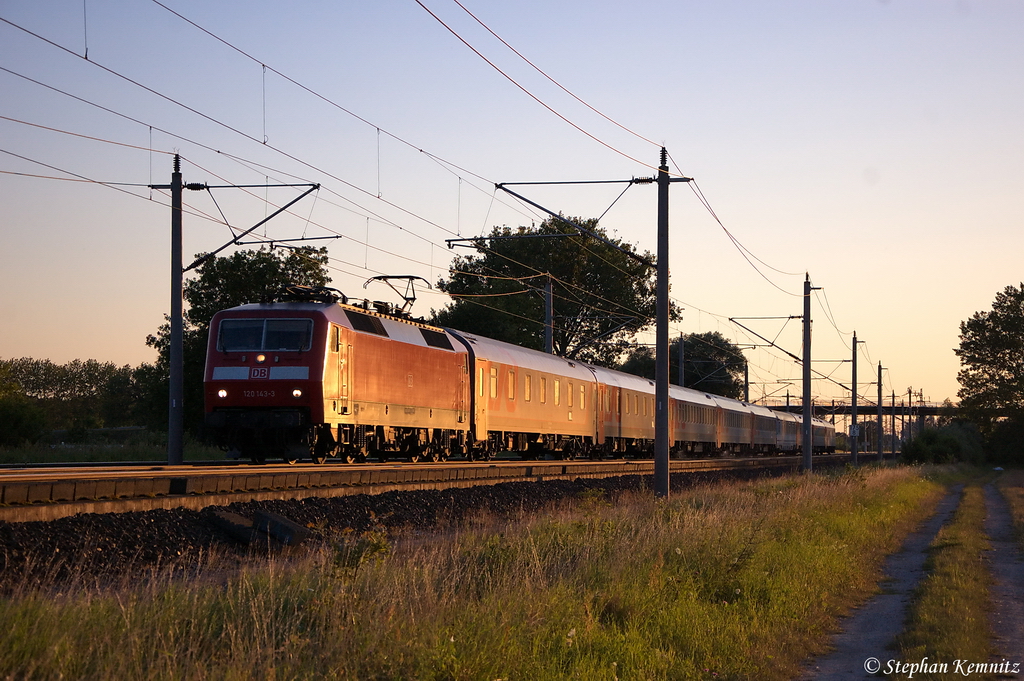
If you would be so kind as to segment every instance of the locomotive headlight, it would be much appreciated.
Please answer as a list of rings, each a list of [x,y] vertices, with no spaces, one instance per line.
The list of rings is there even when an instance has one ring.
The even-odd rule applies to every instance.
[[[292,392],[292,396],[297,399],[302,397],[302,391],[299,389],[294,389]]]
[[[222,389],[218,390],[217,394],[219,398],[223,399],[227,397],[228,393],[225,389]]]
[[[261,364],[265,362],[266,361],[266,357],[264,354],[260,354],[256,356],[256,362]]]

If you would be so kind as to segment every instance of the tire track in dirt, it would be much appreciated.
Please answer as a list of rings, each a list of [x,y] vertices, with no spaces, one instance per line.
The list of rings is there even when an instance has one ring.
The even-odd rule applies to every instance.
[[[990,567],[993,583],[990,594],[993,609],[988,618],[995,635],[995,646],[998,654],[991,660],[998,663],[1004,659],[1024,662],[1024,556],[1014,537],[1012,518],[1008,504],[991,482],[984,487],[986,512],[985,531],[990,540],[991,550],[989,556]]]
[[[887,660],[892,656],[886,648],[902,630],[914,589],[923,576],[927,550],[941,527],[949,521],[959,504],[963,485],[956,485],[937,505],[935,513],[907,538],[900,550],[887,558],[881,583],[882,591],[841,621],[841,631],[833,639],[834,651],[811,661],[799,679],[803,681],[827,681],[876,679],[878,675],[865,671],[865,664],[867,659]]]

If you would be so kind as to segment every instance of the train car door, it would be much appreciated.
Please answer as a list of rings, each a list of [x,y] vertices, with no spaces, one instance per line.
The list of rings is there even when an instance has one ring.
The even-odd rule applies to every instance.
[[[716,449],[723,452],[724,448],[723,445],[726,440],[726,435],[725,410],[719,406],[710,407],[715,423],[715,429]]]
[[[341,343],[339,347],[339,361],[338,365],[339,377],[339,412],[342,414],[350,414],[350,408],[349,404],[352,369],[351,367],[353,354],[351,344]]]
[[[468,366],[469,355],[461,355],[460,372],[460,385],[455,407],[457,412],[457,417],[458,423],[463,423],[467,422],[466,406],[468,387],[468,375],[469,371]]]
[[[594,418],[594,429],[595,435],[594,444],[599,445],[603,445],[605,441],[605,405],[607,404],[606,387],[599,382],[595,382],[594,395],[592,402],[595,411]]]
[[[491,362],[478,358],[476,362],[475,389],[476,417],[474,438],[479,441],[484,441],[488,438],[489,417],[489,405],[491,389]]]
[[[330,324],[328,332],[328,345],[323,372],[323,398],[325,402],[325,411],[337,412],[337,405],[333,402],[338,396],[338,337],[339,331],[336,325]]]
[[[324,374],[324,399],[332,401],[333,410],[334,414],[348,414],[350,410],[349,400],[350,396],[352,347],[347,341],[345,329],[332,324],[330,328],[328,362]]]

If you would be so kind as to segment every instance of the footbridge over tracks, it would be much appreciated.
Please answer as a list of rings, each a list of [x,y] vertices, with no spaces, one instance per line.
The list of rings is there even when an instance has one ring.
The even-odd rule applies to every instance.
[[[894,415],[904,418],[933,417],[955,417],[958,412],[957,408],[935,403],[915,403],[908,405],[904,403],[893,404],[883,399],[882,408],[883,416],[890,417]],[[828,403],[813,403],[813,416],[826,420],[831,420],[835,416],[852,417],[852,405],[847,402],[834,402]],[[858,401],[857,408],[858,416],[869,417],[878,413],[878,402],[873,400]],[[802,405],[798,403],[788,405],[766,405],[773,410],[801,414],[803,410]]]

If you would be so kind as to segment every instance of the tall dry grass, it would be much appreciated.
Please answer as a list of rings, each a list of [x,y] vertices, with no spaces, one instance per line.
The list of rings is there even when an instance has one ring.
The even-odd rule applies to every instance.
[[[221,580],[188,581],[157,579],[133,587],[47,592],[27,588],[0,602],[0,674],[20,678],[286,679],[325,678],[380,679],[779,679],[792,677],[805,656],[822,651],[839,614],[874,590],[881,561],[932,508],[942,489],[918,469],[886,468],[700,487],[675,494],[668,503],[633,493],[611,500],[593,494],[545,513],[502,524],[472,524],[435,537],[339,534],[331,544],[296,562],[259,561]]]

